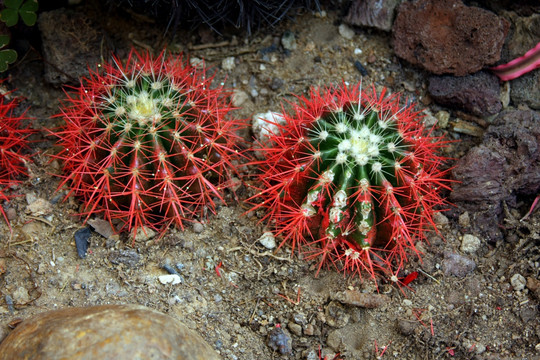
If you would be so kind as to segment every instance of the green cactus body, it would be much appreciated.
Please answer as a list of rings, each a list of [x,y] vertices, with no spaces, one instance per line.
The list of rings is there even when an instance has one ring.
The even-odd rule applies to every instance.
[[[302,98],[290,114],[283,115],[287,123],[269,138],[271,146],[263,147],[265,159],[256,163],[263,168],[260,178],[263,185],[251,200],[262,199],[255,207],[268,209],[266,217],[276,228],[276,232],[311,257],[322,257],[322,262],[341,263],[343,269],[360,273],[366,270],[371,273],[377,269],[389,272],[396,267],[401,267],[407,257],[408,249],[417,252],[415,243],[423,238],[423,233],[432,223],[434,207],[444,202],[437,192],[444,183],[439,167],[443,160],[433,151],[444,144],[441,140],[430,136],[421,125],[418,115],[409,107],[400,107],[398,98],[364,92],[357,86],[349,88],[345,87],[311,91],[311,99]]]
[[[105,64],[102,73],[93,73],[75,96],[68,97],[60,115],[67,123],[54,131],[64,149],[57,157],[64,162],[65,179],[62,185],[69,184],[73,193],[81,197],[85,205],[84,215],[101,213],[112,222],[119,221],[123,227],[132,230],[145,226],[153,228],[173,222],[182,226],[183,221],[202,216],[215,208],[214,198],[223,199],[223,191],[229,184],[234,171],[232,163],[237,157],[238,130],[243,126],[243,121],[224,118],[231,109],[227,97],[229,92],[220,88],[210,89],[211,79],[206,77],[204,70],[189,66],[178,57],[141,55],[132,51],[125,65],[116,60],[114,64]]]

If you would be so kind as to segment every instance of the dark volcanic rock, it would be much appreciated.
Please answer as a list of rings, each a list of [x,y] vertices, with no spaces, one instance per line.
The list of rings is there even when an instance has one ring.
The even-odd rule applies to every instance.
[[[400,0],[355,0],[352,4],[344,21],[351,25],[372,27],[386,31],[391,31],[396,6],[400,3]]]
[[[219,360],[218,355],[199,335],[171,317],[154,310],[139,305],[105,305],[85,308],[69,308],[42,313],[22,322],[0,344],[0,360],[17,359],[70,359],[74,360],[93,359],[109,360],[154,359]]]
[[[502,47],[508,30],[509,24],[506,20],[486,10],[476,7],[468,7],[458,0],[421,0],[412,2],[405,2],[400,5],[393,29],[393,42],[394,50],[398,56],[435,74],[450,74],[461,76],[479,71],[486,65],[492,64],[500,59]]]
[[[540,110],[540,69],[536,69],[530,73],[524,75],[518,78],[511,81],[511,98],[514,104],[517,105],[523,103],[531,108]]]
[[[431,96],[436,102],[450,107],[454,107],[479,116],[484,116],[496,114],[503,108],[500,99],[500,88],[498,79],[495,75],[485,72],[479,72],[474,74],[463,77],[455,77],[450,75],[436,76],[430,77],[428,90]]]
[[[455,185],[449,199],[473,215],[471,223],[483,234],[491,240],[501,239],[502,235],[498,226],[502,219],[502,201],[514,206],[518,195],[532,199],[540,192],[540,113],[533,111],[508,110],[501,113],[487,130],[484,136],[483,143],[471,149],[466,155],[457,162],[453,174],[456,180],[461,181]]]

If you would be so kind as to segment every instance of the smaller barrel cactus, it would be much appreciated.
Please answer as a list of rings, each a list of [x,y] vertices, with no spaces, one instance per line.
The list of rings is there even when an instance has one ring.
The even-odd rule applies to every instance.
[[[211,87],[213,77],[207,76],[203,67],[192,67],[180,56],[153,55],[132,50],[124,64],[117,58],[91,73],[74,91],[68,92],[59,115],[66,123],[51,131],[59,140],[62,149],[55,157],[64,163],[63,181],[60,186],[69,185],[70,193],[78,196],[84,204],[82,215],[101,214],[120,230],[135,231],[144,227],[160,230],[173,223],[182,227],[184,222],[215,210],[215,199],[223,199],[224,189],[230,186],[235,167],[234,163],[238,156],[239,129],[244,126],[244,121],[225,118],[231,109],[229,98],[230,92],[222,87]]]
[[[8,100],[9,93],[0,93],[0,201],[9,201],[13,196],[10,191],[11,187],[20,183],[20,178],[28,175],[26,163],[30,158],[24,153],[28,150],[28,136],[34,131],[28,127],[23,126],[23,120],[27,119],[25,113],[21,112],[16,115],[16,110],[20,102],[18,98]],[[7,222],[7,217],[2,206],[0,206],[0,211]]]
[[[319,271],[323,264],[331,264],[343,271],[372,276],[381,271],[394,276],[403,266],[411,252],[418,254],[417,242],[425,239],[423,232],[432,226],[435,208],[445,202],[439,194],[441,187],[447,187],[440,168],[445,159],[436,154],[437,149],[445,145],[445,141],[432,136],[423,126],[419,114],[410,106],[400,106],[399,96],[387,96],[385,89],[378,95],[374,89],[364,92],[359,84],[351,87],[344,86],[311,90],[309,98],[301,97],[288,113],[283,114],[285,121],[269,123],[268,128],[275,129],[257,150],[264,156],[263,160],[254,162],[261,170],[259,181],[262,185],[249,200],[255,209],[263,209],[267,212],[263,219],[273,226],[276,234],[282,237],[282,245],[288,242],[308,259],[320,258]]]

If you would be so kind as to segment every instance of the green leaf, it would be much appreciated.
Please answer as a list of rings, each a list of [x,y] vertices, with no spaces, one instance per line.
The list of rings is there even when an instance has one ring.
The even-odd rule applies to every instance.
[[[36,0],[28,0],[20,7],[19,12],[20,15],[24,23],[28,26],[32,26],[36,23],[37,17],[36,11],[38,10],[38,4]]]
[[[0,19],[9,27],[16,25],[18,21],[18,11],[17,9],[5,8],[0,13]]]
[[[1,50],[0,53],[0,72],[3,72],[7,70],[9,65],[10,64],[16,61],[17,57],[17,53],[13,50],[11,49],[7,49],[5,50]]]
[[[6,7],[7,8],[18,10],[20,7],[23,1],[24,0],[5,0],[4,3],[4,4]]]
[[[0,49],[1,49],[7,45],[9,44],[10,40],[10,36],[8,35],[0,35]]]
[[[27,11],[31,11],[36,12],[38,9],[38,1],[36,0],[27,0],[21,7],[20,9],[22,10],[23,8]]]

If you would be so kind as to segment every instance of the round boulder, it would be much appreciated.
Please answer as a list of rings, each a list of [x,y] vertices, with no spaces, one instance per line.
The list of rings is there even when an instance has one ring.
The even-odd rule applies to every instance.
[[[9,359],[33,359],[37,360],[54,359],[88,360],[92,359],[113,360],[151,359],[216,360],[220,357],[198,334],[170,316],[142,306],[134,305],[105,305],[80,308],[69,308],[41,313],[22,322],[0,343],[0,360]]]

